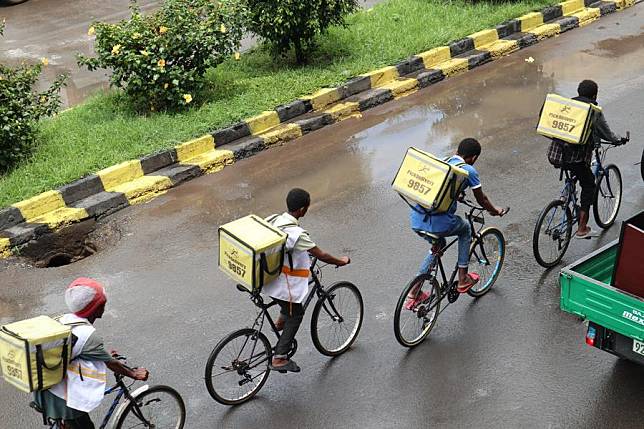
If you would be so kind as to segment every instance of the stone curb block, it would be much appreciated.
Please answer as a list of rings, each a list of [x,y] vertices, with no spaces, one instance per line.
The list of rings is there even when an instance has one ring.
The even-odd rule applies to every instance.
[[[61,187],[57,190],[49,191],[0,210],[0,257],[11,256],[12,250],[68,224],[90,218],[101,218],[136,203],[147,201],[183,182],[207,173],[218,171],[237,161],[347,118],[359,116],[361,112],[441,81],[447,77],[467,71],[542,40],[590,23],[603,16],[635,5],[635,0],[598,1],[594,0],[570,0],[500,23],[495,28],[483,30],[445,46],[437,47],[410,57],[400,63],[357,76],[334,88],[322,88],[314,93],[188,142],[180,144],[173,148],[110,167]]]

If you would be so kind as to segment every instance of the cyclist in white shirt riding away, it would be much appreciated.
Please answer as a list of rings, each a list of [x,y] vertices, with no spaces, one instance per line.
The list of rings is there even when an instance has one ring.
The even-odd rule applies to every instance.
[[[280,215],[270,216],[267,221],[286,232],[288,236],[286,246],[287,252],[281,274],[278,278],[265,285],[262,292],[275,300],[280,307],[280,315],[276,323],[276,328],[282,332],[275,349],[275,353],[269,368],[273,370],[284,372],[299,372],[300,368],[293,360],[288,358],[289,350],[303,319],[304,311],[302,303],[305,299],[309,290],[310,264],[310,255],[321,261],[338,266],[342,266],[350,263],[350,258],[346,256],[338,258],[323,251],[312,241],[309,233],[299,226],[299,219],[306,215],[310,204],[310,194],[303,189],[295,188],[288,193],[286,201],[288,211]]]

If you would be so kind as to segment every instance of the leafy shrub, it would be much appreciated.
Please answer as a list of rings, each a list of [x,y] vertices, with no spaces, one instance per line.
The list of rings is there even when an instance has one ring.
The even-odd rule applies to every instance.
[[[4,173],[31,153],[36,143],[37,129],[38,120],[42,117],[51,115],[56,112],[60,105],[59,89],[64,85],[66,77],[61,74],[45,92],[35,92],[33,88],[40,76],[43,67],[49,62],[44,58],[41,63],[34,65],[22,65],[15,68],[0,64],[0,173]],[[4,21],[0,25],[0,36],[4,34]]]
[[[135,2],[130,5],[131,17],[114,24],[96,22],[89,28],[88,35],[96,35],[96,57],[78,56],[78,63],[92,71],[101,68],[112,69],[111,85],[123,89],[138,110],[172,110],[187,106],[198,94],[203,84],[203,77],[206,70],[217,65],[233,54],[239,46],[246,18],[245,8],[235,0],[166,0],[161,8],[150,15],[143,15]]]
[[[302,63],[306,60],[307,52],[313,45],[315,36],[326,31],[330,25],[344,25],[344,16],[358,9],[358,0],[247,0],[250,14],[251,30],[263,38],[273,43],[277,52],[283,54],[293,46],[295,50],[297,62]]]

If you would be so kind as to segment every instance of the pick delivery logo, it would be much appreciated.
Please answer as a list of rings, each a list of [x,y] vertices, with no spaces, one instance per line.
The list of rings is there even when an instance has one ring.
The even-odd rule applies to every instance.
[[[566,106],[564,105],[560,110],[560,112],[565,114],[566,113],[570,112],[571,111],[571,107],[570,106]]]

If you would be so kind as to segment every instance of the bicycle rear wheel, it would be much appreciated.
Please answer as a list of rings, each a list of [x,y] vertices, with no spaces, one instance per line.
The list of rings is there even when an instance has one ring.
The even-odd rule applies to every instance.
[[[533,237],[533,253],[537,262],[542,266],[546,268],[552,267],[560,262],[567,249],[571,238],[573,218],[569,208],[562,200],[552,200],[542,211],[535,226]]]
[[[363,300],[358,288],[350,282],[343,281],[332,285],[328,290],[326,296],[318,300],[313,311],[311,322],[311,333],[314,346],[321,353],[327,356],[336,356],[345,352],[355,340],[360,330],[363,318]]]
[[[468,291],[469,296],[480,297],[487,293],[492,287],[500,274],[503,265],[505,254],[505,241],[502,232],[496,228],[491,227],[483,230],[477,240],[472,243],[470,251],[470,261],[468,271],[478,273],[480,277],[479,282]]]
[[[115,428],[120,429],[146,428],[165,429],[181,429],[184,427],[186,415],[185,406],[183,400],[177,391],[170,387],[159,385],[151,387],[134,397],[134,401],[130,401],[119,418]]]
[[[620,206],[622,198],[622,183],[621,174],[617,166],[612,164],[607,166],[599,177],[597,184],[593,208],[593,212],[596,223],[603,229],[609,228],[614,222],[617,216]]]
[[[272,354],[271,345],[264,334],[254,329],[246,328],[231,333],[217,344],[211,353],[206,365],[205,374],[206,387],[210,395],[217,401],[226,405],[236,405],[248,401],[260,390],[266,381],[270,372],[268,367]]]
[[[435,325],[440,311],[440,288],[435,278],[428,274],[421,274],[413,279],[403,290],[396,305],[394,317],[394,331],[396,339],[402,346],[409,347],[413,347],[419,344],[428,336]]]

